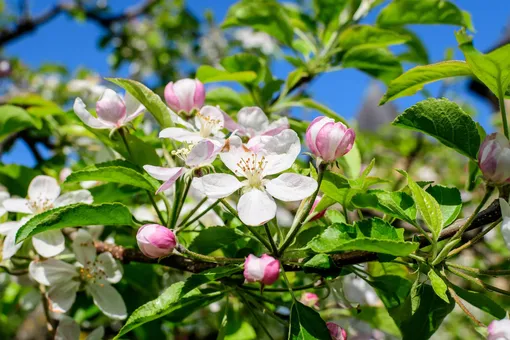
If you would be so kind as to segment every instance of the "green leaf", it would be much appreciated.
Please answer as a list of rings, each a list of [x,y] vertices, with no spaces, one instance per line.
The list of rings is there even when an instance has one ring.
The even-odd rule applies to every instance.
[[[437,240],[441,231],[443,227],[443,218],[439,203],[435,200],[433,196],[426,191],[410,178],[408,174],[403,171],[402,170],[402,174],[406,176],[408,181],[408,184],[417,207],[422,217],[434,236],[434,240]]]
[[[164,316],[170,314],[175,322],[183,319],[194,311],[204,307],[213,302],[218,300],[223,296],[223,292],[217,292],[204,295],[196,288],[203,284],[229,276],[239,271],[241,267],[235,266],[227,266],[212,269],[199,274],[194,274],[185,281],[177,282],[168,288],[157,298],[141,306],[132,313],[115,338],[115,340],[134,329],[148,322]]]
[[[255,331],[251,325],[246,320],[243,316],[238,304],[233,304],[231,305],[226,305],[226,310],[217,339],[218,340],[253,340],[257,339],[257,335]]]
[[[376,218],[366,220],[358,221],[352,226],[345,224],[335,224],[329,227],[321,234],[310,241],[307,246],[317,253],[327,253],[352,250],[359,250],[368,251],[397,256],[406,256],[418,249],[419,244],[414,242],[405,242],[403,234],[403,229],[397,229],[381,219]]]
[[[455,285],[451,285],[452,288],[458,296],[472,305],[497,318],[498,319],[502,319],[506,317],[506,310],[493,300],[482,292],[469,291]]]
[[[91,205],[80,203],[66,206],[53,209],[34,216],[19,229],[16,235],[16,243],[20,243],[29,237],[49,230],[55,230],[67,227],[72,227],[96,225],[107,225],[134,226],[132,215],[127,207],[118,203],[108,203],[97,205]]]
[[[345,68],[356,68],[382,81],[387,84],[397,77],[401,75],[403,70],[401,65],[399,59],[388,50],[384,48],[375,48],[368,46],[359,46],[351,49],[345,54],[342,60],[342,66]]]
[[[141,83],[134,80],[119,78],[107,78],[105,79],[119,86],[127,91],[143,105],[144,105],[147,111],[150,112],[163,129],[173,125],[169,109],[158,95]]]
[[[464,31],[456,32],[456,38],[469,66],[476,77],[481,81],[499,98],[499,89],[503,95],[508,91],[510,83],[510,44],[507,44],[487,54],[482,54],[474,48],[472,41],[472,37],[468,36]]]
[[[304,305],[298,301],[294,301],[291,310],[289,333],[288,340],[307,340],[326,339],[330,339],[331,337],[324,321],[316,311],[311,308]]]
[[[302,68],[296,68],[296,69],[289,73],[285,82],[284,86],[280,95],[280,98],[284,98],[289,92],[293,87],[301,81],[301,79],[308,77],[310,75]]]
[[[159,182],[151,177],[131,163],[123,160],[116,160],[97,164],[84,168],[83,170],[75,171],[66,179],[66,182],[96,181],[109,182],[131,185],[137,187],[153,192],[159,187]]]
[[[444,0],[398,0],[393,1],[380,12],[377,18],[377,24],[382,27],[401,26],[411,24],[441,24],[461,26],[471,29],[470,21],[466,21],[464,13],[452,3]]]
[[[428,277],[431,283],[432,287],[434,291],[441,299],[447,303],[449,303],[449,300],[447,294],[448,287],[441,277],[433,270],[435,269],[430,269],[428,273]]]
[[[462,201],[461,197],[460,192],[457,188],[453,187],[450,188],[439,185],[429,186],[426,191],[438,202],[442,213],[443,219],[443,228],[453,223],[461,211],[462,209]]]
[[[234,108],[234,109],[238,109],[242,108],[246,104],[238,93],[232,89],[228,87],[217,87],[207,91],[206,98],[207,103],[211,105],[218,105],[223,106],[228,105]]]
[[[450,61],[445,61],[429,65],[419,66],[415,67],[404,73],[389,83],[387,92],[381,99],[379,105],[382,105],[389,101],[405,96],[413,95],[423,88],[426,84],[447,78],[463,76],[470,76],[473,74],[467,63],[463,61],[452,60]]]
[[[359,148],[357,142],[355,142],[351,150],[345,155],[338,160],[344,170],[344,171],[349,178],[354,179],[360,176],[362,159]]]
[[[354,47],[360,46],[379,47],[383,47],[405,43],[410,38],[405,35],[399,33],[392,30],[388,30],[368,25],[354,25],[349,27],[341,33],[338,39],[338,46],[344,50],[348,50]]]
[[[32,116],[25,110],[19,107],[11,105],[2,105],[0,108],[0,140],[7,136],[7,135],[15,133],[31,127],[34,127],[41,130],[42,124],[41,120]]]
[[[249,26],[257,30],[262,31],[272,36],[286,45],[291,46],[294,37],[293,28],[283,8],[277,1],[271,0],[262,0],[258,1],[244,0],[233,4],[229,9],[222,25],[223,28],[242,26]]]
[[[409,295],[412,286],[411,282],[403,277],[395,275],[383,275],[374,278],[374,279],[368,282],[375,290],[377,294],[389,312],[398,307],[404,305]]]
[[[414,225],[416,222],[416,207],[412,197],[404,192],[390,192],[382,190],[370,190],[366,193],[360,193],[355,195],[352,200],[353,205],[358,208],[372,208],[383,212],[388,215],[402,220]]]
[[[348,180],[342,176],[338,174],[330,172],[326,172],[324,176],[323,180],[321,184],[321,191],[331,199],[343,205],[348,206],[351,197],[359,191],[352,190]]]
[[[198,68],[196,76],[198,79],[204,83],[219,82],[227,82],[231,81],[245,83],[249,83],[257,78],[257,74],[253,71],[231,72],[226,71],[217,69],[211,66],[203,65]]]
[[[217,227],[209,227],[201,231],[196,238],[194,238],[189,248],[192,251],[207,255],[208,254],[216,250],[235,242],[241,237],[243,237],[236,233],[234,229],[226,227],[219,226]]]
[[[319,274],[323,277],[327,277],[332,278],[336,277],[341,273],[341,268],[337,267],[334,262],[329,255],[325,254],[316,254],[310,259],[304,263],[303,268],[305,273],[314,273]]]
[[[480,136],[476,125],[472,118],[462,110],[459,105],[445,98],[439,99],[429,98],[414,105],[406,110],[394,120],[393,125],[423,132],[437,139],[445,145],[456,150],[472,159],[476,159],[480,144]]]
[[[393,320],[390,316],[386,308],[382,307],[378,307],[368,306],[360,306],[360,308],[352,308],[350,311],[350,316],[356,319],[361,320],[367,323],[374,329],[380,330],[393,336],[397,338],[397,339],[401,337],[400,331]]]
[[[236,73],[249,71],[254,72],[258,76],[254,80],[258,82],[263,81],[265,74],[264,64],[263,60],[255,55],[247,53],[239,53],[234,55],[228,56],[222,59],[220,63],[224,68],[228,72],[231,74]]]
[[[392,27],[392,31],[393,30],[406,35],[409,39],[405,44],[407,48],[406,51],[398,55],[399,59],[402,61],[406,61],[419,64],[430,64],[429,59],[428,52],[425,46],[419,36],[414,32],[404,27]]]

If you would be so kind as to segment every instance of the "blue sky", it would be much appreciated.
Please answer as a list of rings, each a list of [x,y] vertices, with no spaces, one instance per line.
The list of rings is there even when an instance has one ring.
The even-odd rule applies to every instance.
[[[4,54],[9,57],[19,57],[27,64],[33,67],[37,67],[45,62],[61,63],[68,66],[71,70],[81,66],[89,68],[106,77],[112,75],[107,62],[108,50],[99,50],[96,42],[102,31],[96,24],[88,22],[77,22],[65,15],[61,15],[35,32],[5,46]],[[324,74],[312,84],[311,91],[314,99],[328,106],[350,120],[360,107],[365,90],[370,82],[370,78],[357,70],[347,70]],[[461,8],[471,13],[476,32],[474,35],[476,47],[482,51],[489,49],[501,38],[510,16],[510,7],[507,0],[464,0],[454,2]],[[431,62],[442,61],[447,48],[456,47],[454,33],[456,26],[422,26],[412,27],[423,40],[429,51]],[[232,0],[188,0],[188,6],[198,18],[203,19],[205,10],[211,9],[219,22],[223,19],[229,6],[236,2]],[[465,82],[456,85],[478,112],[477,118],[486,129],[491,130],[490,119],[491,108],[483,101],[466,93]],[[4,163],[18,163],[30,166],[35,162],[24,146],[20,145],[1,158]],[[50,0],[31,0],[32,12],[37,13],[52,6],[56,1]],[[114,11],[137,4],[140,0],[108,0]],[[397,100],[398,109],[402,110],[422,99],[420,95]],[[283,63],[276,63],[274,71],[277,76],[284,77],[292,69]],[[373,13],[363,21],[367,23],[373,23],[377,13]],[[434,93],[438,91],[438,86],[433,84],[428,88]],[[455,59],[463,59],[462,55],[456,48]],[[18,0],[7,0],[7,4],[12,6],[17,4]]]

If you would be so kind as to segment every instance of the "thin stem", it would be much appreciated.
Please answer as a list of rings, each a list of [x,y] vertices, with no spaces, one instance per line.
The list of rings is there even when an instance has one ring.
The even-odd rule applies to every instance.
[[[248,230],[267,248],[265,249],[271,250],[272,248],[270,244],[267,240],[265,240],[263,236],[254,229],[253,227],[247,226]],[[220,199],[219,201],[223,204],[226,209],[237,218],[240,220],[236,210],[224,199]]]
[[[311,283],[306,285],[298,286],[292,288],[293,291],[297,291],[310,289],[319,288],[324,288],[324,285],[322,285],[316,286],[315,283]],[[289,290],[286,288],[266,288],[265,286],[264,291],[267,292],[286,292]],[[247,290],[259,291],[260,289],[257,287],[255,287],[243,285],[244,286],[239,286],[239,288]]]
[[[285,326],[288,326],[288,322],[287,322],[276,315],[263,303],[259,301],[259,300],[276,305],[278,303],[276,302],[271,300],[261,295],[258,295],[248,291],[244,292],[238,292],[242,294],[246,294],[245,297],[249,299],[252,303],[253,305],[258,306],[262,309],[263,313],[262,314],[270,316],[272,318],[278,322]]]
[[[500,217],[498,220],[493,223],[487,228],[480,233],[478,234],[472,239],[465,243],[461,246],[451,251],[447,256],[448,258],[456,254],[476,243],[481,239],[501,222],[502,220]]]
[[[150,200],[152,205],[156,211],[157,214],[159,219],[160,219],[162,225],[167,225],[167,220],[166,222],[153,196],[150,191],[146,190],[147,194]]]
[[[264,224],[265,231],[269,240],[270,245],[274,256],[278,257],[278,249],[271,234],[271,232],[267,223]]]
[[[457,304],[470,319],[477,325],[481,327],[485,327],[485,325],[477,319],[476,318],[465,306],[455,292],[450,286],[448,289],[449,290],[451,295]]]
[[[268,337],[272,340],[274,340],[270,333],[265,326],[258,317],[255,313],[253,309],[249,307],[250,303],[249,302],[243,294],[239,294],[239,296],[243,301],[246,305],[248,310],[259,325],[264,331]]]
[[[280,261],[280,264],[282,275],[286,284],[288,288],[288,290],[291,294],[293,298],[293,299],[297,301],[296,297],[294,293],[291,285],[287,277],[286,273],[284,269],[283,264],[282,265]]]
[[[483,281],[477,278],[468,275],[455,269],[450,266],[446,266],[447,270],[454,274],[471,282],[486,290],[487,290],[499,293],[503,295],[510,296],[510,292],[504,290],[486,283]]]
[[[505,136],[506,136],[508,140],[509,136],[509,131],[506,113],[506,110],[504,96],[503,90],[501,84],[501,72],[499,72],[498,75],[498,97],[503,126]]]
[[[124,128],[120,128],[117,130],[122,139],[128,153],[131,159],[133,156],[133,154],[132,153],[126,137]]]
[[[164,193],[162,192],[161,191],[160,195],[165,205],[167,213],[167,217],[166,224],[167,228],[170,228],[171,214],[172,209],[168,199]]]
[[[485,270],[464,266],[455,263],[447,262],[446,263],[447,265],[454,268],[467,272],[476,276],[510,276],[510,270]]]
[[[176,228],[175,232],[177,233],[181,231],[191,225],[197,221],[201,218],[216,206],[218,205],[220,201],[218,200],[205,209],[194,218],[190,221],[185,224],[180,223],[182,224],[180,226]]]
[[[171,217],[171,222],[169,222],[169,225],[175,228],[176,223],[181,210],[183,206],[192,182],[192,178],[188,178],[190,179],[185,179],[184,188],[184,190],[180,196],[181,197],[178,197],[177,192],[177,184],[176,187],[174,201]]]
[[[187,255],[191,258],[202,261],[221,264],[228,263],[241,263],[245,261],[244,259],[240,258],[235,258],[215,257],[209,256],[196,253],[189,250],[180,244],[179,244],[176,249],[181,253]]]
[[[309,215],[321,186],[321,183],[328,163],[322,163],[318,165],[317,177],[317,181],[318,185],[314,193],[309,197],[304,205],[301,210],[297,212],[292,225],[285,239],[278,249],[279,254],[283,255],[287,247],[291,245],[302,226],[306,223],[308,215]]]
[[[208,199],[207,197],[204,197],[181,221],[180,225],[184,225],[196,212]]]

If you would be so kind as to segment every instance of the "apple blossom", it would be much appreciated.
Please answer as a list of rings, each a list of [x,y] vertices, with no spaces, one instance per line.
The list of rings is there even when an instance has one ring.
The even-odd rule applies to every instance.
[[[120,281],[123,274],[121,265],[114,259],[111,253],[107,252],[97,255],[91,235],[81,228],[74,239],[72,247],[76,256],[77,266],[55,259],[49,259],[42,261],[32,261],[29,266],[29,274],[34,280],[43,285],[48,286],[47,296],[50,310],[54,312],[61,313],[68,311],[74,303],[77,293],[83,284],[85,289],[92,297],[94,302],[103,313],[113,319],[125,319],[127,315],[126,307],[121,295],[111,285]]]
[[[266,254],[264,254],[259,258],[251,254],[246,258],[244,265],[244,276],[247,282],[260,282],[265,285],[271,285],[278,279],[279,275],[280,265],[279,261],[272,257]]]
[[[309,307],[319,307],[319,298],[316,293],[304,292],[301,297],[300,302]]]
[[[77,203],[84,203],[89,204],[93,202],[93,198],[91,194],[88,190],[79,190],[70,192],[60,195],[61,190],[57,181],[51,177],[42,175],[34,177],[29,186],[27,199],[17,198],[10,198],[3,201],[4,207],[7,211],[35,215],[54,208]],[[65,240],[61,231],[57,229],[43,232],[32,237],[32,242],[35,249],[39,254],[45,257],[52,257],[62,252],[65,248]],[[4,258],[9,258],[18,250],[13,248],[14,244],[10,242],[5,242],[3,250]],[[22,224],[12,225],[7,234],[7,239],[14,241],[17,230],[25,223]],[[5,256],[6,254],[11,256]]]
[[[289,128],[288,118],[284,117],[270,123],[265,113],[258,107],[245,107],[240,110],[237,115],[237,123],[226,114],[224,115],[225,126],[228,130],[234,132],[240,136],[248,136],[250,139],[259,136],[272,136],[277,134],[284,130]]]
[[[499,133],[494,133],[487,136],[480,147],[478,158],[479,166],[483,174],[484,178],[490,182],[497,184],[502,184],[510,181],[510,142],[505,136]]]
[[[192,112],[193,108],[198,110],[203,106],[205,99],[205,87],[199,80],[186,78],[188,79],[182,79],[175,82],[171,82],[166,85],[164,92],[164,96],[167,103],[170,108],[175,111],[178,112],[182,111],[188,114]]]
[[[80,326],[70,317],[64,314],[60,319],[56,331],[54,340],[80,340],[81,338]],[[93,330],[84,340],[102,340],[104,336],[104,327],[100,326]]]
[[[332,340],[347,340],[347,332],[341,327],[335,323],[331,322],[327,322],[326,325],[329,331]]]
[[[315,156],[326,162],[332,162],[349,152],[353,146],[355,138],[355,133],[353,129],[347,128],[342,122],[335,122],[333,119],[323,116],[316,118],[311,122],[306,131],[306,143],[308,147]]]
[[[251,226],[260,225],[274,218],[278,209],[273,197],[283,201],[296,201],[301,200],[313,194],[317,188],[317,183],[313,178],[293,173],[284,173],[272,180],[265,177],[277,174],[290,168],[299,154],[301,149],[299,138],[294,131],[287,129],[275,136],[267,136],[257,145],[257,151],[250,150],[243,145],[239,146],[233,145],[228,152],[220,153],[220,157],[223,162],[235,175],[225,174],[210,174],[198,179],[196,187],[200,189],[207,196],[211,198],[225,198],[241,188],[242,192],[237,207],[239,217],[244,224]],[[236,177],[245,177],[244,181],[239,181]]]
[[[163,226],[156,224],[146,224],[139,229],[136,236],[138,246],[145,256],[152,258],[158,258],[169,255],[172,252],[176,245],[176,238],[174,233],[169,229]]]
[[[164,129],[160,132],[159,137],[172,139],[180,142],[195,143],[205,139],[221,143],[223,143],[225,135],[221,131],[224,126],[224,114],[222,110],[217,107],[211,106],[203,106],[195,116],[194,121],[194,126],[188,124],[187,129],[178,127],[172,127]]]
[[[501,232],[506,245],[509,250],[510,248],[510,207],[509,203],[505,200],[501,198],[499,198],[500,207],[501,211],[502,219],[501,228]]]
[[[143,166],[143,167],[147,173],[156,179],[165,181],[156,192],[156,194],[169,188],[182,176],[192,171],[196,168],[212,163],[221,150],[221,146],[216,142],[205,139],[200,141],[195,145],[191,144],[186,147],[172,151],[172,154],[179,157],[184,161],[185,165],[184,167],[176,167],[170,168],[148,165]]]
[[[115,129],[125,125],[143,113],[145,109],[136,99],[127,92],[123,98],[114,91],[110,89],[106,89],[100,99],[96,104],[97,119],[87,110],[85,105],[81,98],[76,98],[73,107],[75,113],[83,122],[85,124],[92,128],[99,129]]]
[[[3,205],[3,203],[6,199],[10,198],[10,196],[8,192],[4,191],[0,191],[0,218],[4,216],[7,212],[7,211]]]
[[[487,340],[510,340],[510,320],[508,319],[504,319],[502,320],[495,320],[491,322],[487,328],[488,334]]]

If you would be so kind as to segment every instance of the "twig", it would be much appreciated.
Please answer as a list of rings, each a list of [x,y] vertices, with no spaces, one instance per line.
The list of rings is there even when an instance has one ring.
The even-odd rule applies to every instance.
[[[476,325],[481,327],[485,327],[485,325],[477,319],[476,318],[465,306],[452,288],[449,287],[448,289],[449,289],[451,295],[457,304],[463,311]]]

